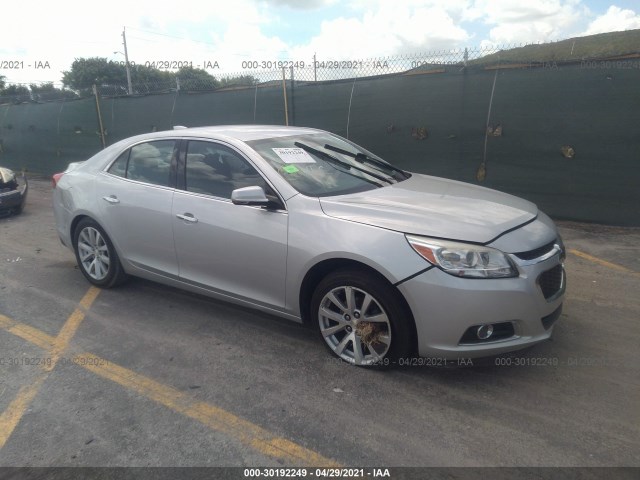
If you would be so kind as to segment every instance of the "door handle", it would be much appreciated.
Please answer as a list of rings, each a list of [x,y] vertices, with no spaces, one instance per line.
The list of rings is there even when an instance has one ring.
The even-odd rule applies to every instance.
[[[180,219],[184,220],[191,223],[197,223],[198,221],[199,220],[190,213],[185,213],[183,214],[176,214],[176,217]]]
[[[109,203],[113,204],[117,204],[121,202],[120,201],[115,195],[109,195],[111,196],[106,196],[101,198]]]

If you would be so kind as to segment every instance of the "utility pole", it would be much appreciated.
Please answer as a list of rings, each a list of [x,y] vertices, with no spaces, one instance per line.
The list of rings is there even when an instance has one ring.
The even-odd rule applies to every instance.
[[[122,33],[124,49],[125,59],[125,63],[127,79],[128,87],[128,95],[132,95],[133,91],[132,90],[132,84],[131,80],[130,67],[129,63],[127,46],[126,39],[126,32],[125,34],[126,27],[123,27],[123,31]]]

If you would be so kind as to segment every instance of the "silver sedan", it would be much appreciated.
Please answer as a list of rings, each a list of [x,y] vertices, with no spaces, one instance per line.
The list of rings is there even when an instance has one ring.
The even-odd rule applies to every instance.
[[[561,311],[565,289],[564,248],[554,223],[531,202],[486,188],[405,171],[344,138],[316,129],[270,126],[218,126],[157,132],[125,139],[54,176],[53,205],[60,241],[74,251],[80,269],[90,283],[105,288],[119,285],[131,274],[250,307],[311,325],[332,353],[346,362],[362,366],[385,366],[405,363],[418,356],[438,359],[475,358],[520,349],[549,338]]]

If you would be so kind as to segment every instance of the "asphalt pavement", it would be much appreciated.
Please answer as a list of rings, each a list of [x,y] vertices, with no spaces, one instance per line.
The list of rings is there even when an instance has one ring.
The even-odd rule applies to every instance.
[[[60,244],[54,228],[49,181],[33,178],[24,214],[0,220],[0,466],[471,466],[640,466],[640,273],[640,230],[558,222],[567,247],[568,292],[563,312],[550,341],[510,355],[443,367],[417,366],[370,372],[334,361],[309,329],[271,316],[135,278],[113,290],[92,289],[76,266],[74,255]]]

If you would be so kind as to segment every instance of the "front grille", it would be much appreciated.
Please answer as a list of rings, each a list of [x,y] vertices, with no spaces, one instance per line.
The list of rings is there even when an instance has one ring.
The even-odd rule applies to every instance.
[[[514,255],[523,260],[532,260],[540,257],[546,254],[551,251],[554,247],[556,242],[555,240],[543,246],[536,249],[530,251],[524,252],[515,253]]]
[[[562,265],[558,265],[544,272],[538,277],[538,283],[541,289],[545,299],[549,299],[558,293],[561,289],[563,285],[563,278],[564,274]]]

